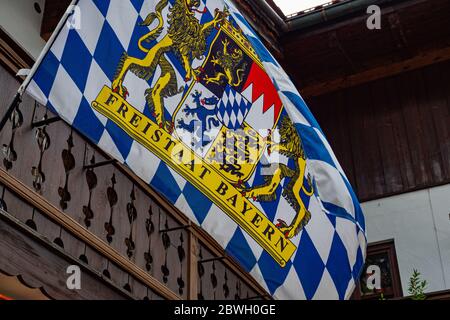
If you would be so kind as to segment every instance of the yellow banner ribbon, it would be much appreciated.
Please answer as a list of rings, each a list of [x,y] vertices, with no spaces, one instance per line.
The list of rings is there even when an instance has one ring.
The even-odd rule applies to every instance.
[[[93,108],[111,120],[124,130],[127,134],[159,158],[198,189],[231,218],[265,250],[269,253],[280,266],[285,267],[297,248],[271,221],[222,175],[218,172],[217,168],[206,162],[181,141],[168,133],[131,105],[105,85],[92,105]]]

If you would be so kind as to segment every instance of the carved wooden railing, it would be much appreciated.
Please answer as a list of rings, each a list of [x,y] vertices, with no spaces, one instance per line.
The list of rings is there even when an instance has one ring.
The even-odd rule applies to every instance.
[[[112,160],[72,129],[30,98],[25,95],[22,104],[15,110],[8,123],[0,133],[1,158],[0,183],[0,200],[1,208],[75,258],[80,265],[88,266],[108,281],[129,293],[131,297],[138,299],[239,299],[266,297],[265,291],[230,258],[226,256],[218,244],[198,227],[191,225],[187,218],[126,168]],[[0,117],[2,117],[8,104],[19,84],[5,69],[0,68]]]

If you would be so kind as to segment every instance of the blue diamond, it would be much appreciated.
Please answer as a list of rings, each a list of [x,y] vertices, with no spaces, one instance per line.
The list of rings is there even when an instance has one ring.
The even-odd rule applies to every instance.
[[[292,262],[289,260],[284,268],[279,265],[265,250],[262,254],[258,262],[258,264],[264,279],[270,292],[270,294],[274,294],[277,289],[283,284],[289,272],[292,265]]]
[[[188,182],[183,190],[183,194],[199,223],[201,225],[206,217],[213,203],[201,192],[190,183]]]
[[[150,184],[160,193],[163,194],[173,205],[177,200],[181,194],[181,190],[178,185],[172,174],[166,165],[161,161],[155,175]]]
[[[241,230],[237,228],[232,238],[225,249],[235,258],[240,262],[247,272],[251,271],[255,265],[257,261]]]
[[[300,279],[303,288],[307,299],[312,299],[321,281],[325,267],[324,263],[313,243],[306,230],[303,230],[298,250],[294,262],[294,266]]]
[[[352,270],[350,266],[347,251],[344,245],[337,232],[335,232],[328,260],[326,266],[330,274],[337,289],[340,299],[344,299],[346,290],[348,286],[349,282],[352,277]]]

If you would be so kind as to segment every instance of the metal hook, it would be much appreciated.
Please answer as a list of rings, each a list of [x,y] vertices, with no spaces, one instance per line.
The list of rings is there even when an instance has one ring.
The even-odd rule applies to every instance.
[[[93,169],[98,167],[105,166],[110,164],[114,164],[118,162],[116,159],[110,159],[112,160],[108,160],[101,162],[99,162],[94,164],[86,165],[83,166],[83,169]]]
[[[211,258],[209,259],[199,260],[198,263],[202,263],[200,264],[211,262],[218,261],[226,259],[226,256],[221,256],[219,257]]]
[[[164,233],[180,230],[187,229],[191,227],[191,225],[189,224],[187,225],[186,225],[178,227],[163,229],[164,230],[159,230],[160,233]]]
[[[55,122],[61,121],[62,119],[58,116],[54,116],[56,117],[45,119],[40,121],[32,122],[31,126],[33,127],[31,128],[36,128],[51,124]]]

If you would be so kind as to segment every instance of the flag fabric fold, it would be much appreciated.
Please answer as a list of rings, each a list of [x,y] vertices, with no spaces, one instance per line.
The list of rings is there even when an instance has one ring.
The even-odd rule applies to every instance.
[[[276,299],[349,299],[363,267],[366,250],[365,222],[359,203],[323,132],[289,77],[265,47],[243,16],[231,1],[217,0],[78,0],[76,12],[62,28],[31,79],[27,92],[102,149],[128,167],[192,220],[215,238],[221,246]]]

